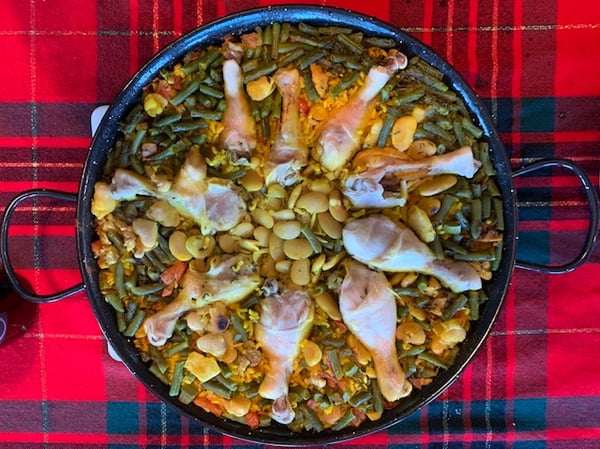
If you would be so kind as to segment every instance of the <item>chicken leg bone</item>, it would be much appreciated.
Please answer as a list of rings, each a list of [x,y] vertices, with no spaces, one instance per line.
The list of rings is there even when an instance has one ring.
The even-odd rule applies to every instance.
[[[201,228],[203,234],[209,234],[230,229],[239,223],[247,208],[239,189],[232,181],[218,178],[210,178],[206,176],[206,164],[198,149],[191,148],[185,161],[172,186],[166,190],[159,188],[149,179],[134,172],[123,169],[117,169],[112,179],[111,192],[112,198],[117,201],[132,200],[139,196],[148,196],[164,200],[177,209],[180,214],[194,220]]]
[[[223,114],[222,121],[223,129],[220,136],[220,142],[222,147],[227,150],[233,163],[245,164],[249,161],[251,153],[255,149],[257,144],[256,129],[255,123],[251,113],[251,109],[243,87],[242,71],[240,66],[235,59],[224,60],[223,67],[224,91],[226,106]]]
[[[372,67],[369,71],[362,87],[349,98],[348,102],[333,111],[331,116],[320,125],[316,131],[316,144],[312,152],[314,159],[320,162],[323,167],[330,171],[334,171],[342,167],[353,155],[360,145],[361,134],[368,120],[372,102],[395,72],[406,67],[408,62],[407,57],[403,54],[398,52],[386,59],[382,65]]]
[[[182,277],[182,288],[176,298],[164,308],[146,319],[144,323],[144,329],[151,344],[155,346],[162,346],[172,335],[177,319],[189,311],[199,309],[217,301],[229,304],[240,301],[253,292],[260,285],[260,278],[254,266],[246,256],[237,255],[220,257],[213,259],[207,272],[199,272],[190,267]]]
[[[255,329],[257,339],[268,361],[268,367],[263,380],[259,388],[259,393],[262,397],[273,400],[272,413],[273,419],[280,423],[287,424],[292,421],[295,415],[287,397],[289,389],[289,377],[293,369],[293,363],[300,352],[300,344],[308,335],[312,326],[314,311],[314,307],[308,293],[294,288],[284,288],[279,292],[266,297],[262,302],[262,309],[259,322]]]
[[[297,69],[281,69],[275,73],[274,79],[282,99],[282,108],[280,128],[265,167],[266,185],[277,183],[287,187],[298,181],[301,169],[307,164],[308,156],[308,148],[303,136],[300,119],[299,102],[301,83],[300,75]]]
[[[435,276],[446,286],[456,293],[468,290],[477,290],[481,288],[481,279],[475,269],[467,263],[448,259],[437,259],[431,249],[417,237],[411,229],[401,223],[397,223],[383,215],[372,215],[365,218],[358,219],[347,223],[342,232],[343,243],[347,252],[355,259],[374,268],[388,272],[409,272],[413,271]]]
[[[368,350],[372,357],[379,387],[384,398],[390,402],[395,401],[410,394],[412,387],[400,365],[396,349],[396,302],[389,283],[384,274],[371,270],[361,263],[351,260],[348,264],[348,270],[341,287],[339,299],[342,318],[348,328]]]
[[[393,149],[369,149],[359,152],[353,160],[353,164],[356,172],[348,177],[344,182],[344,193],[355,207],[385,207],[404,206],[406,199],[402,192],[398,192],[386,190],[383,181],[387,175],[393,176],[396,183],[403,180],[411,180],[426,176],[431,176],[443,174],[454,174],[471,178],[482,164],[475,159],[471,148],[466,146],[454,151],[417,160],[413,160]]]

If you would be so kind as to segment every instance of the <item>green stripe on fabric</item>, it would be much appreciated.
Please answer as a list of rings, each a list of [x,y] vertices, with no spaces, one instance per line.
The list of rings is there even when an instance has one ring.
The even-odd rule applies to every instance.
[[[138,432],[139,427],[138,410],[139,406],[137,402],[109,402],[106,406],[107,420],[107,434],[134,434]]]
[[[146,418],[148,433],[153,434],[178,434],[181,430],[181,415],[176,412],[170,407],[165,404],[158,402],[146,403]]]
[[[516,431],[527,431],[546,430],[546,399],[542,398],[531,398],[529,399],[519,399],[513,401],[513,420]]]
[[[521,98],[521,132],[550,132],[554,131],[555,113],[555,102],[554,98],[540,98]]]
[[[537,440],[533,441],[528,441],[514,442],[513,445],[513,449],[544,449],[548,446],[546,446],[546,442]]]
[[[517,259],[521,261],[533,262],[540,264],[548,264],[550,261],[550,233],[546,231],[520,231],[519,233],[517,249]]]

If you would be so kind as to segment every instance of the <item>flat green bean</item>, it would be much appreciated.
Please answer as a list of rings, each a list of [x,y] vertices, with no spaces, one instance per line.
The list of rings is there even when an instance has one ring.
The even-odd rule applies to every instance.
[[[175,95],[171,99],[171,103],[174,105],[178,105],[184,102],[187,98],[193,94],[199,89],[201,82],[202,81],[198,78],[189,83],[188,85],[183,88]]]
[[[377,147],[381,148],[385,147],[388,138],[391,132],[395,119],[394,115],[388,113],[384,117],[382,126],[377,142]]]
[[[176,362],[173,372],[173,376],[171,382],[169,392],[169,396],[173,397],[174,396],[179,396],[183,378],[184,374],[184,367],[185,361],[181,360]]]
[[[343,44],[346,48],[357,55],[361,55],[365,50],[363,46],[358,42],[353,39],[349,35],[343,34],[337,34],[336,39],[339,43]]]
[[[336,85],[330,90],[330,95],[334,98],[341,94],[345,90],[355,84],[358,80],[360,76],[360,72],[356,71],[351,71],[344,75]]]
[[[133,337],[136,333],[140,327],[145,317],[145,311],[141,309],[138,309],[132,319],[123,333],[127,337]]]
[[[332,430],[336,431],[341,430],[347,427],[355,418],[355,416],[352,408],[348,408],[344,415],[332,426]]]
[[[466,295],[460,294],[453,300],[450,303],[447,307],[442,313],[442,318],[446,321],[452,318],[457,312],[465,307],[467,303],[468,299]]]

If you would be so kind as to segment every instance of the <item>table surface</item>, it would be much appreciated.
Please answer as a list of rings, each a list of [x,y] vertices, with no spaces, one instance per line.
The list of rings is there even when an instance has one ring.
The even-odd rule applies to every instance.
[[[280,3],[266,0],[98,0],[13,0],[0,3],[0,46],[5,54],[0,60],[0,207],[2,211],[17,193],[36,187],[75,192],[90,140],[89,114],[100,104],[110,103],[125,82],[151,55],[194,27],[245,8]],[[359,448],[465,448],[600,448],[600,377],[597,369],[600,356],[600,251],[596,248],[587,263],[569,274],[549,275],[516,269],[501,314],[479,353],[458,380],[434,402],[387,430],[342,445]],[[550,156],[577,161],[591,177],[597,189],[600,158],[600,3],[577,0],[369,0],[324,0],[309,3],[349,8],[390,22],[425,42],[450,61],[485,102],[494,119],[514,168]],[[111,358],[84,293],[60,302],[36,306],[6,295],[1,304],[10,319],[7,337],[0,345],[0,447],[6,449],[28,448],[105,447],[251,447],[248,443],[215,433],[181,416],[157,400],[121,364]],[[545,263],[562,263],[577,252],[588,226],[588,209],[576,179],[559,169],[517,179],[520,223],[519,257]],[[10,237],[10,252],[15,266],[36,291],[49,293],[79,282],[75,244],[74,203],[24,203],[13,216]]]

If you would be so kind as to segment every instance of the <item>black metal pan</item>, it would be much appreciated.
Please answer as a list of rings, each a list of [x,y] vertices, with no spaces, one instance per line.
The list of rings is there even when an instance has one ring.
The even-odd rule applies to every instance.
[[[23,297],[33,302],[51,302],[84,290],[106,338],[132,373],[156,395],[179,412],[216,431],[255,442],[289,445],[312,445],[346,440],[378,431],[399,422],[436,398],[459,376],[485,341],[499,313],[515,267],[551,273],[560,273],[570,271],[587,260],[595,242],[598,226],[598,197],[588,176],[578,166],[567,160],[544,160],[519,170],[513,171],[500,138],[482,102],[454,69],[430,48],[397,28],[376,19],[345,10],[311,6],[285,6],[254,9],[225,17],[203,26],[185,35],[161,51],[142,67],[126,85],[109,108],[90,146],[77,195],[41,190],[26,192],[14,199],[7,207],[1,229],[2,260],[12,287]],[[221,42],[225,35],[243,33],[275,21],[297,23],[301,22],[321,26],[348,26],[366,34],[394,39],[402,51],[409,57],[417,55],[444,73],[446,83],[459,94],[489,143],[492,162],[498,174],[497,179],[503,200],[505,228],[501,264],[489,286],[489,299],[481,311],[479,320],[474,322],[455,362],[448,370],[442,372],[429,384],[383,414],[380,420],[373,422],[366,421],[360,427],[317,433],[294,433],[284,427],[275,425],[254,430],[232,421],[225,421],[194,406],[186,406],[168,395],[169,388],[152,375],[129,341],[118,331],[114,311],[105,301],[98,287],[98,269],[91,251],[91,244],[95,240],[94,221],[91,211],[94,183],[102,177],[102,170],[119,131],[119,123],[141,96],[142,88],[153,80],[162,68],[179,60],[191,49]],[[518,229],[517,200],[513,177],[542,168],[554,166],[565,168],[578,177],[585,191],[590,207],[589,229],[581,252],[572,262],[559,266],[545,266],[516,262],[516,250]],[[18,205],[27,199],[44,195],[77,203],[76,243],[83,283],[65,291],[41,297],[22,287],[17,280],[8,255],[8,232],[11,216]]]

